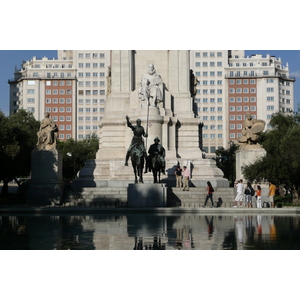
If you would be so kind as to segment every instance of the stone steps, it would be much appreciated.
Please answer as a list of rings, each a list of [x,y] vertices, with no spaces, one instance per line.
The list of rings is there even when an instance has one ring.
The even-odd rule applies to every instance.
[[[72,202],[112,202],[116,201],[127,202],[127,187],[86,187],[71,192],[65,199]],[[205,188],[190,187],[189,191],[184,191],[180,188],[169,187],[167,190],[167,198],[169,206],[182,206],[186,203],[203,204],[206,197],[206,193]],[[212,198],[216,201],[220,196],[224,203],[233,203],[235,192],[233,188],[216,188]]]

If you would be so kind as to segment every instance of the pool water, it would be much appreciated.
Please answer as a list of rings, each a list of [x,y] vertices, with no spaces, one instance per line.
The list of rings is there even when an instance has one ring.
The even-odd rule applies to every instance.
[[[0,216],[0,250],[7,250],[147,250],[296,250],[300,249],[300,215],[241,214],[233,215],[209,215],[184,213],[163,215],[164,214],[133,213],[131,214],[106,214],[84,215],[26,215]]]

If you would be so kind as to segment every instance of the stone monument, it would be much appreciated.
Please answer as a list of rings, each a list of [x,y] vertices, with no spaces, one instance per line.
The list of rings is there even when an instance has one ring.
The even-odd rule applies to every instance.
[[[38,140],[36,147],[31,154],[31,178],[28,191],[27,202],[30,203],[46,205],[53,204],[59,204],[62,197],[63,188],[62,167],[62,157],[60,152],[56,149],[56,145],[58,132],[58,128],[55,122],[50,117],[50,113],[45,113],[45,117],[41,122],[40,128],[37,134]]]
[[[237,151],[236,156],[236,175],[237,179],[241,179],[245,180],[241,169],[243,165],[247,165],[256,161],[261,157],[265,155],[265,151],[257,141],[260,133],[264,130],[266,124],[264,120],[259,120],[252,118],[250,113],[246,113],[245,120],[243,124],[242,135],[238,139],[240,147],[239,151]]]
[[[99,149],[95,159],[87,161],[84,167],[79,173],[79,178],[72,182],[78,187],[108,187],[125,186],[136,181],[131,168],[124,165],[124,161],[132,135],[127,125],[126,116],[133,120],[140,119],[147,134],[145,138],[145,148],[148,149],[148,140],[152,142],[158,136],[165,148],[165,173],[160,180],[168,186],[175,186],[174,172],[178,164],[187,166],[191,171],[191,184],[198,187],[205,187],[208,180],[215,186],[222,187],[229,187],[228,180],[223,178],[223,172],[215,166],[215,161],[203,158],[202,153],[199,146],[201,142],[199,138],[200,119],[194,116],[193,107],[193,98],[195,79],[191,77],[190,54],[187,50],[161,50],[157,51],[129,50],[113,50],[111,54],[110,79],[110,90],[105,106],[105,113],[99,127]],[[144,183],[152,183],[152,173],[146,173],[143,178]]]

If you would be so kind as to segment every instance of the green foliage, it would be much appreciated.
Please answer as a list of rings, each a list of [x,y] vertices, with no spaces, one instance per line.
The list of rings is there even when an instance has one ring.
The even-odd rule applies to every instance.
[[[76,141],[74,139],[70,139],[64,142],[58,142],[58,149],[62,152],[63,156],[63,177],[71,179],[75,178],[79,170],[83,168],[85,162],[90,159],[95,159],[97,152],[99,148],[99,142],[98,138],[93,134],[91,137],[84,140]]]
[[[7,118],[0,110],[0,180],[7,182],[15,178],[29,175],[31,166],[31,152],[34,148],[37,141],[36,134],[39,128],[39,122],[34,119],[33,114],[20,109],[17,113]]]
[[[239,146],[232,141],[230,141],[229,143],[229,147],[230,148],[226,149],[222,147],[219,149],[215,151],[215,153],[217,157],[215,158],[217,167],[221,169],[224,173],[224,177],[228,179],[232,185],[234,181],[236,176],[235,171],[235,154],[239,147]]]
[[[266,155],[255,162],[246,166],[242,170],[246,178],[250,181],[258,181],[256,182],[267,181],[272,182],[277,185],[282,184],[286,184],[290,187],[294,186],[297,187],[300,185],[300,153],[298,150],[300,146],[300,127],[299,116],[298,114],[286,116],[281,113],[275,113],[270,122],[273,127],[273,129],[262,134],[259,141],[262,146],[266,151]]]

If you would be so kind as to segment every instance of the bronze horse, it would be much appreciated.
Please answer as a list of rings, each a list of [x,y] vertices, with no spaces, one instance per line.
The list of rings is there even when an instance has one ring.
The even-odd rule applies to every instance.
[[[155,183],[159,183],[160,181],[160,176],[162,167],[163,167],[161,162],[158,156],[159,155],[156,151],[155,154],[152,159],[151,162],[151,166],[150,170],[152,171],[153,175],[154,184]]]
[[[132,165],[134,171],[135,179],[135,183],[143,183],[143,175],[144,161],[145,161],[144,157],[144,153],[137,147],[133,147],[130,152],[130,154]]]

